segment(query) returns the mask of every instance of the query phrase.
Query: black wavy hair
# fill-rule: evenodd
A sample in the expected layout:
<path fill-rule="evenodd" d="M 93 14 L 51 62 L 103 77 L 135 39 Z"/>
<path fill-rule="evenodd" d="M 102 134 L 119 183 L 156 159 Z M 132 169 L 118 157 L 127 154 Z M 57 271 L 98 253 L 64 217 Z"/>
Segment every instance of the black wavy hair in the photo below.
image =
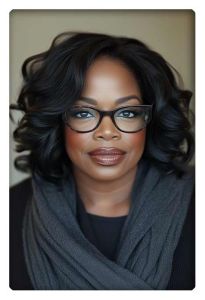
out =
<path fill-rule="evenodd" d="M 189 103 L 193 93 L 180 87 L 181 78 L 178 72 L 159 54 L 151 49 L 141 41 L 133 38 L 112 36 L 111 35 L 85 32 L 64 32 L 56 37 L 47 51 L 27 58 L 22 65 L 23 84 L 16 104 L 11 104 L 9 109 L 17 109 L 23 111 L 23 116 L 13 134 L 14 139 L 17 143 L 16 148 L 17 153 L 28 150 L 28 154 L 17 157 L 15 161 L 15 167 L 19 170 L 27 172 L 38 172 L 49 181 L 55 181 L 66 176 L 71 163 L 65 150 L 62 117 L 63 113 L 80 97 L 84 84 L 86 72 L 95 59 L 101 56 L 107 56 L 121 61 L 131 70 L 139 84 L 144 104 L 153 104 L 153 111 L 152 120 L 147 129 L 145 149 L 143 155 L 159 168 L 167 173 L 175 172 L 179 177 L 186 171 L 194 152 L 194 136 L 192 130 L 193 112 L 190 119 Z"/>

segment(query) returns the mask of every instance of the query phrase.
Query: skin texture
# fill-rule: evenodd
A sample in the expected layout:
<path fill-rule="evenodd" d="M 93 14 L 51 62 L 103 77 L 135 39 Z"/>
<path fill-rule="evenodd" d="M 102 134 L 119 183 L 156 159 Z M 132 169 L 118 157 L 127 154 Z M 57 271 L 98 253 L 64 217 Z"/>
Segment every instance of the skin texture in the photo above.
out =
<path fill-rule="evenodd" d="M 129 213 L 130 205 L 130 194 L 137 169 L 137 165 L 143 153 L 145 144 L 146 132 L 146 128 L 136 133 L 125 133 L 118 130 L 114 125 L 109 116 L 105 116 L 98 128 L 91 132 L 87 133 L 77 133 L 65 125 L 65 145 L 67 153 L 73 165 L 73 171 L 77 186 L 78 192 L 84 204 L 86 211 L 92 214 L 110 217 L 126 215 Z M 79 100 L 75 103 L 96 108 L 103 110 L 111 110 L 120 107 L 140 104 L 140 100 L 132 99 L 120 104 L 116 105 L 116 99 L 132 95 L 137 95 L 141 100 L 141 93 L 136 79 L 126 66 L 120 61 L 106 57 L 102 57 L 95 60 L 88 70 L 86 74 L 85 86 L 81 96 L 91 98 L 97 100 L 97 105 L 90 104 L 83 100 Z M 93 161 L 87 153 L 99 147 L 115 147 L 126 151 L 124 159 L 118 164 L 114 166 L 102 166 Z"/>

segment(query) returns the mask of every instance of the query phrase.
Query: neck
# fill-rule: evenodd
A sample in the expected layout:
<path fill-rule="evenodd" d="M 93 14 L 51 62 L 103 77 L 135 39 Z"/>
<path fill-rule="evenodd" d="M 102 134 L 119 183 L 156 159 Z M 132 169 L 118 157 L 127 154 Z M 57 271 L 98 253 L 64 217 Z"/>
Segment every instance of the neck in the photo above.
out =
<path fill-rule="evenodd" d="M 126 174 L 121 177 L 114 180 L 108 181 L 97 180 L 94 178 L 92 178 L 78 169 L 74 168 L 73 170 L 78 192 L 81 199 L 87 212 L 103 216 L 116 216 L 127 215 L 129 212 L 131 201 L 131 193 L 136 174 L 137 167 L 135 167 Z"/>

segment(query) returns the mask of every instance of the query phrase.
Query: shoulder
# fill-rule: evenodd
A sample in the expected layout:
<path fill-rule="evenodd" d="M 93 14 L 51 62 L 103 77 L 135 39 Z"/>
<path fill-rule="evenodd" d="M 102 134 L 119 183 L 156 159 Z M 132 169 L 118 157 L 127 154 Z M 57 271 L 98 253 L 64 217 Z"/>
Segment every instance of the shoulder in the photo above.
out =
<path fill-rule="evenodd" d="M 170 280 L 167 289 L 176 290 L 192 290 L 195 286 L 195 167 L 191 166 L 180 176 L 175 173 L 167 174 L 159 177 L 161 181 L 164 191 L 167 187 L 173 194 L 175 190 L 176 197 L 179 197 L 181 204 L 184 208 L 186 212 L 179 240 L 176 247 L 173 258 L 172 266 L 172 270 Z"/>
<path fill-rule="evenodd" d="M 186 166 L 186 170 L 179 172 L 173 170 L 168 172 L 158 165 L 152 162 L 147 159 L 145 164 L 143 164 L 147 167 L 143 169 L 145 169 L 145 173 L 144 177 L 147 176 L 147 182 L 157 190 L 158 190 L 163 194 L 171 193 L 172 195 L 176 195 L 183 202 L 188 204 L 192 195 L 194 191 L 195 185 L 195 166 Z"/>
<path fill-rule="evenodd" d="M 168 289 L 183 290 L 181 289 L 188 290 L 192 290 L 195 286 L 195 194 L 193 190 L 185 220 L 180 237 L 179 241 L 176 248 L 173 259 L 172 271 L 168 287 Z"/>
<path fill-rule="evenodd" d="M 13 198 L 21 197 L 25 198 L 27 196 L 25 195 L 31 194 L 32 190 L 32 186 L 31 179 L 30 177 L 26 179 L 15 185 L 10 188 L 10 199 L 15 199 Z"/>
<path fill-rule="evenodd" d="M 22 226 L 25 208 L 27 203 L 32 196 L 32 190 L 31 177 L 21 182 L 10 188 L 10 205 L 9 209 L 10 213 L 10 288 L 14 290 L 22 289 L 23 290 L 28 289 L 32 289 L 29 277 L 28 276 L 24 258 L 23 249 L 22 230 Z"/>
<path fill-rule="evenodd" d="M 189 199 L 191 194 L 192 196 L 195 186 L 195 167 L 193 166 L 189 166 L 184 172 L 180 174 L 176 172 L 164 173 L 166 172 L 158 171 L 160 175 L 159 174 L 159 179 L 162 184 L 163 187 L 165 188 L 169 186 L 170 188 L 172 185 L 173 191 L 181 192 L 180 191 L 184 194 L 184 198 L 186 198 L 186 194 L 188 195 L 189 193 Z"/>
<path fill-rule="evenodd" d="M 20 224 L 21 220 L 22 220 L 27 201 L 32 197 L 32 187 L 31 178 L 29 178 L 11 187 L 9 192 L 10 206 L 10 220 L 11 224 L 15 225 Z"/>
<path fill-rule="evenodd" d="M 10 216 L 11 226 L 12 224 L 16 225 L 20 223 L 23 217 L 24 212 L 26 205 L 26 204 L 31 197 L 32 195 L 32 187 L 31 178 L 29 178 L 15 185 L 10 188 Z"/>

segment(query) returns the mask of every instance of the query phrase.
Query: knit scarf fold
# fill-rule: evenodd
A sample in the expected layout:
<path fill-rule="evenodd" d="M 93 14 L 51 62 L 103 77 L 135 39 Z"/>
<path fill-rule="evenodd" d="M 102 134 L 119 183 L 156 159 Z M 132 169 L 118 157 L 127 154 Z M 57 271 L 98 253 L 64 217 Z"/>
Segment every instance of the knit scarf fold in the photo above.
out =
<path fill-rule="evenodd" d="M 116 260 L 112 261 L 107 258 L 86 238 L 81 230 L 77 220 L 77 190 L 75 181 L 72 175 L 66 180 L 62 180 L 59 185 L 47 181 L 38 175 L 33 173 L 33 197 L 26 208 L 23 224 L 23 244 L 26 263 L 29 275 L 34 289 L 55 290 L 139 290 L 166 289 L 171 274 L 173 257 L 185 219 L 193 190 L 193 172 L 185 174 L 182 178 L 178 178 L 173 174 L 165 175 L 143 158 L 138 164 L 131 195 L 131 205 L 129 213 L 123 226 L 117 247 Z"/>

